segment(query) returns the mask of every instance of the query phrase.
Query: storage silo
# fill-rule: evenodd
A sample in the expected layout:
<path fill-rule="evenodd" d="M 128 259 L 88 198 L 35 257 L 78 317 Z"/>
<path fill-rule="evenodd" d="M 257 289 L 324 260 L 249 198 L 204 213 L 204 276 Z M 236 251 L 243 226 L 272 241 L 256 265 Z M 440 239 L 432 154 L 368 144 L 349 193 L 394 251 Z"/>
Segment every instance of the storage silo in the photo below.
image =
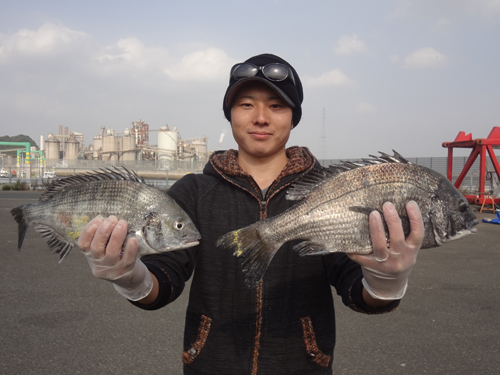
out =
<path fill-rule="evenodd" d="M 191 142 L 191 147 L 195 150 L 196 150 L 195 154 L 201 159 L 199 160 L 205 160 L 207 157 L 207 139 L 206 137 L 202 139 L 199 139 L 201 138 L 196 139 Z"/>
<path fill-rule="evenodd" d="M 177 146 L 179 135 L 176 127 L 174 127 L 174 130 L 169 130 L 168 126 L 160 127 L 160 131 L 158 133 L 158 160 L 172 160 L 174 155 L 177 150 Z"/>
<path fill-rule="evenodd" d="M 113 129 L 107 129 L 106 131 L 106 135 L 104 135 L 103 140 L 103 160 L 118 160 L 118 141 L 117 137 L 116 137 Z"/>
<path fill-rule="evenodd" d="M 93 151 L 92 158 L 95 160 L 99 160 L 103 158 L 102 152 L 103 148 L 103 139 L 105 132 L 105 128 L 106 127 L 102 126 L 99 135 L 93 137 Z"/>
<path fill-rule="evenodd" d="M 58 163 L 60 159 L 60 141 L 54 134 L 50 133 L 49 134 L 47 139 L 45 142 L 45 157 L 49 166 L 51 166 Z"/>
<path fill-rule="evenodd" d="M 79 142 L 75 137 L 73 133 L 70 133 L 70 135 L 65 144 L 65 159 L 68 160 L 76 160 L 78 159 L 79 151 Z"/>
<path fill-rule="evenodd" d="M 136 150 L 135 137 L 131 135 L 130 129 L 126 128 L 123 136 L 120 140 L 120 149 L 121 151 L 120 156 L 120 160 L 127 161 L 132 161 L 136 160 Z"/>
<path fill-rule="evenodd" d="M 93 139 L 93 159 L 96 160 L 100 158 L 100 153 L 102 152 L 103 142 L 103 138 L 100 134 L 99 136 L 95 136 Z"/>

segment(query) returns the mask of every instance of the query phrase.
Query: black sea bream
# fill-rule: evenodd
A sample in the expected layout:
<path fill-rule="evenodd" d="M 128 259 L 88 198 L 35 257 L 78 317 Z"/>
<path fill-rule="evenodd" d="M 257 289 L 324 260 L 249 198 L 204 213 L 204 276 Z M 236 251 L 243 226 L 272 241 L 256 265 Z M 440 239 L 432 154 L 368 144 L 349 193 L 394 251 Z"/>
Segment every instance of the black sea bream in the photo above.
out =
<path fill-rule="evenodd" d="M 194 246 L 199 243 L 200 235 L 189 217 L 172 198 L 158 189 L 148 185 L 136 173 L 123 168 L 113 170 L 109 169 L 78 175 L 55 181 L 36 204 L 27 204 L 13 208 L 11 212 L 18 224 L 18 248 L 20 249 L 29 225 L 34 224 L 36 231 L 44 237 L 52 250 L 59 254 L 61 261 L 76 244 L 83 227 L 98 214 L 106 217 L 113 215 L 128 222 L 128 237 L 136 237 L 139 245 L 139 255 L 164 252 Z"/>
<path fill-rule="evenodd" d="M 386 202 L 392 202 L 401 218 L 406 237 L 411 232 L 406 210 L 406 203 L 413 199 L 421 210 L 425 227 L 425 236 L 422 248 L 436 247 L 474 232 L 473 228 L 478 222 L 475 214 L 462 194 L 442 175 L 428 168 L 412 164 L 395 152 L 393 156 L 382 153 L 380 157 L 372 157 L 355 163 L 347 162 L 319 170 L 311 171 L 287 191 L 287 200 L 302 200 L 281 214 L 224 235 L 217 242 L 217 246 L 234 250 L 234 255 L 242 258 L 242 264 L 247 286 L 254 287 L 260 280 L 276 252 L 285 242 L 293 240 L 303 240 L 293 247 L 301 256 L 338 252 L 366 254 L 372 252 L 368 216 L 371 211 L 378 210 L 382 215 L 382 205 Z"/>

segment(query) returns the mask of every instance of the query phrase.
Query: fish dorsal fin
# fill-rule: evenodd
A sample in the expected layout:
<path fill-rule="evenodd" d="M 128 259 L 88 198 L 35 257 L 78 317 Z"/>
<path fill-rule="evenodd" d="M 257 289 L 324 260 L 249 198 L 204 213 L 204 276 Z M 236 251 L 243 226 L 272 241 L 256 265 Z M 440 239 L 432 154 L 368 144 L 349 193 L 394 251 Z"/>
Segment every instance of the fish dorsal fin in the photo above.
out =
<path fill-rule="evenodd" d="M 52 227 L 46 225 L 40 224 L 35 225 L 35 229 L 46 241 L 51 250 L 58 254 L 61 262 L 66 255 L 70 252 L 75 245 L 73 243 L 69 242 L 61 235 L 55 231 Z"/>
<path fill-rule="evenodd" d="M 370 155 L 370 159 L 366 158 L 362 159 L 359 161 L 341 161 L 341 165 L 331 166 L 337 168 L 342 168 L 345 170 L 360 168 L 372 165 L 390 163 L 413 164 L 410 162 L 397 152 L 393 150 L 394 155 L 392 156 L 383 152 L 378 152 L 382 155 L 378 156 Z"/>
<path fill-rule="evenodd" d="M 308 196 L 311 192 L 330 178 L 347 171 L 358 168 L 385 163 L 393 163 L 412 164 L 397 152 L 393 150 L 394 154 L 393 156 L 387 154 L 379 151 L 380 156 L 368 155 L 371 157 L 359 160 L 361 161 L 341 161 L 341 163 L 336 165 L 331 165 L 327 168 L 314 169 L 302 177 L 296 182 L 291 187 L 287 192 L 286 199 L 289 200 L 301 200 Z"/>
<path fill-rule="evenodd" d="M 394 150 L 392 150 L 394 154 L 395 155 L 391 156 L 385 153 L 378 151 L 381 155 L 380 157 L 369 155 L 369 156 L 374 159 L 369 159 L 367 160 L 372 160 L 389 163 L 396 163 L 409 164 L 413 164 L 410 162 L 400 154 Z"/>
<path fill-rule="evenodd" d="M 104 168 L 83 174 L 79 174 L 54 181 L 49 187 L 47 191 L 41 196 L 40 201 L 46 201 L 52 198 L 56 194 L 63 190 L 67 186 L 80 184 L 93 181 L 114 180 L 120 180 L 131 181 L 146 184 L 143 178 L 137 175 L 137 173 L 122 166 L 123 167 Z"/>
<path fill-rule="evenodd" d="M 305 198 L 312 191 L 325 182 L 328 178 L 336 175 L 341 172 L 341 169 L 329 167 L 329 168 L 314 169 L 304 175 L 296 182 L 292 184 L 291 188 L 287 190 L 286 199 L 289 200 L 300 200 Z"/>

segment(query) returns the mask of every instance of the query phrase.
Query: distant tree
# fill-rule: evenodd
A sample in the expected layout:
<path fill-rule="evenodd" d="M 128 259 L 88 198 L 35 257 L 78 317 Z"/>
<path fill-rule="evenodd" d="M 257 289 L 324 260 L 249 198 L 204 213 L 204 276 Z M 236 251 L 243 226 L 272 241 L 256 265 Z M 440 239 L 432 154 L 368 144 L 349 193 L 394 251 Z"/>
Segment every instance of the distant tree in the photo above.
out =
<path fill-rule="evenodd" d="M 20 134 L 19 135 L 13 136 L 0 136 L 0 142 L 26 142 L 30 143 L 30 145 L 38 148 L 38 146 L 35 141 L 33 141 L 30 137 L 26 135 Z M 0 150 L 11 149 L 12 149 L 12 146 L 6 145 L 0 145 Z"/>

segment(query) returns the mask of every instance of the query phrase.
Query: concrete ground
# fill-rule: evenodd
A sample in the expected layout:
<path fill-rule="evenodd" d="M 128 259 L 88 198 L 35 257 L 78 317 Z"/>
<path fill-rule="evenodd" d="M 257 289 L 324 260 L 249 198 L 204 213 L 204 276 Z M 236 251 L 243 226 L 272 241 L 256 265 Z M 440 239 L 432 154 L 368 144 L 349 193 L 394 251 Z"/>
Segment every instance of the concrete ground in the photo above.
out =
<path fill-rule="evenodd" d="M 28 232 L 22 250 L 17 252 L 17 225 L 9 213 L 11 207 L 36 201 L 41 193 L 0 191 L 0 374 L 182 374 L 181 356 L 184 314 L 188 295 L 187 291 L 174 303 L 158 311 L 143 311 L 131 305 L 116 293 L 111 285 L 92 276 L 83 256 L 74 250 L 60 265 L 57 256 L 52 254 L 39 235 L 32 228 Z M 334 374 L 500 374 L 500 225 L 480 223 L 476 234 L 438 248 L 422 250 L 411 276 L 408 291 L 397 311 L 381 316 L 368 316 L 350 311 L 335 297 L 338 327 Z M 481 213 L 478 218 L 495 217 L 493 213 Z"/>

